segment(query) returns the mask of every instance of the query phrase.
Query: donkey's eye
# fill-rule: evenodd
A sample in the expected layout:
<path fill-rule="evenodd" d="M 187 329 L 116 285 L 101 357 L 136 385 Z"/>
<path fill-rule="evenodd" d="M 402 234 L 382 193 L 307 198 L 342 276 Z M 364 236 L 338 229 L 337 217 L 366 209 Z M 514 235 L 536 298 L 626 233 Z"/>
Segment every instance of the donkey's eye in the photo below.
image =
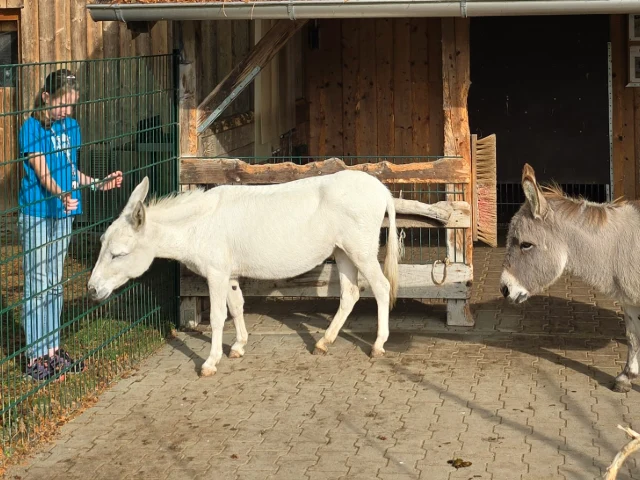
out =
<path fill-rule="evenodd" d="M 122 252 L 121 253 L 113 254 L 112 253 L 112 258 L 118 258 L 126 256 L 129 253 Z"/>
<path fill-rule="evenodd" d="M 526 242 L 521 242 L 520 245 L 521 250 L 525 251 L 529 250 L 534 246 L 530 243 Z"/>

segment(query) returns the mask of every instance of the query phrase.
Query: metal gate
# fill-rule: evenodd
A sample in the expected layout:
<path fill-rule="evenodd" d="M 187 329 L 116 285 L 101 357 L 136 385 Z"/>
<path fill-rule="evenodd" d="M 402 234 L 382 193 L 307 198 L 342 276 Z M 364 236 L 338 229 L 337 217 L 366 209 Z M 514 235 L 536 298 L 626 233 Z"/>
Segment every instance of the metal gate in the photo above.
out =
<path fill-rule="evenodd" d="M 157 260 L 142 278 L 129 282 L 105 302 L 96 305 L 88 299 L 86 284 L 100 248 L 100 236 L 122 209 L 132 190 L 145 175 L 150 179 L 150 196 L 160 196 L 176 191 L 178 186 L 177 59 L 176 54 L 57 63 L 24 64 L 0 66 L 0 78 L 11 78 L 0 89 L 0 282 L 0 434 L 4 456 L 29 443 L 96 394 L 126 370 L 159 347 L 178 318 L 178 271 L 176 263 Z M 24 194 L 19 205 L 19 186 L 30 183 L 17 140 L 23 134 L 22 146 L 33 137 L 31 130 L 25 135 L 27 123 L 36 120 L 43 130 L 52 129 L 60 112 L 50 103 L 55 97 L 64 103 L 73 102 L 69 115 L 77 124 L 57 119 L 58 125 L 79 126 L 79 141 L 54 145 L 59 137 L 50 137 L 51 153 L 76 150 L 78 170 L 94 179 L 80 186 L 82 214 L 76 215 L 70 231 L 56 230 L 42 218 L 46 202 L 52 202 L 51 193 L 44 191 L 45 199 L 34 199 Z M 99 181 L 116 170 L 123 171 L 122 187 L 103 191 Z M 57 232 L 53 240 L 24 241 L 47 229 Z M 43 223 L 32 224 L 20 216 L 28 206 Z M 77 100 L 71 94 L 57 98 L 54 91 L 65 93 L 75 90 L 80 94 Z M 62 272 L 52 273 L 58 259 L 63 259 Z M 53 83 L 45 81 L 49 74 L 60 69 L 69 70 L 55 74 Z M 46 148 L 47 141 L 39 137 L 34 142 Z M 34 362 L 34 357 L 43 350 L 48 353 Z M 57 307 L 61 295 L 62 307 Z"/>

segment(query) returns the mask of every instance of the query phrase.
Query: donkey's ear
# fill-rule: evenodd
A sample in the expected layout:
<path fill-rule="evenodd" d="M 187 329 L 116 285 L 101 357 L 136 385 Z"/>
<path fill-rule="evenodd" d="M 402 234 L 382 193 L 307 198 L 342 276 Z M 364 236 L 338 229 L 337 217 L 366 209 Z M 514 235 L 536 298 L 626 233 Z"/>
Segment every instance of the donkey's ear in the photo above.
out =
<path fill-rule="evenodd" d="M 149 187 L 149 180 L 147 176 L 145 176 L 142 181 L 138 184 L 131 194 L 129 199 L 124 209 L 127 212 L 131 212 L 136 207 L 139 202 L 144 202 L 148 193 Z"/>
<path fill-rule="evenodd" d="M 133 226 L 136 231 L 141 229 L 145 222 L 146 213 L 145 212 L 145 208 L 142 202 L 140 200 L 134 207 L 130 217 L 130 220 Z"/>
<path fill-rule="evenodd" d="M 527 201 L 528 201 L 532 214 L 536 218 L 542 218 L 546 215 L 547 207 L 547 202 L 538 186 L 533 168 L 529 165 L 525 163 L 522 176 L 522 186 Z"/>

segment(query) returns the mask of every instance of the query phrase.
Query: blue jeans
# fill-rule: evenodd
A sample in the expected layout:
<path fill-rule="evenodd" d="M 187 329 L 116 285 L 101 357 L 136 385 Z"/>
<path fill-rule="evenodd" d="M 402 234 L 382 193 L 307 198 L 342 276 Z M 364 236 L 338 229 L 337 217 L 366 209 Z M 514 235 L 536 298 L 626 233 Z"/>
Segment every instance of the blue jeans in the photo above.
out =
<path fill-rule="evenodd" d="M 54 218 L 43 218 L 20 214 L 18 222 L 23 247 L 24 291 L 24 301 L 22 317 L 22 323 L 25 330 L 28 355 L 32 359 L 48 354 L 49 349 L 57 349 L 60 345 L 60 319 L 63 301 L 63 267 L 70 239 L 74 217 L 58 219 Z"/>

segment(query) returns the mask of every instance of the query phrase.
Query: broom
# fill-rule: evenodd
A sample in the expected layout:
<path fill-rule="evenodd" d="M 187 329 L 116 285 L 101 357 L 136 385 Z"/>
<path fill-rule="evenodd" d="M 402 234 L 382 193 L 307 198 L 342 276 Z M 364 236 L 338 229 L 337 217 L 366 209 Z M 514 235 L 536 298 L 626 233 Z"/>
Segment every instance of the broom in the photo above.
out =
<path fill-rule="evenodd" d="M 474 182 L 473 223 L 473 240 L 482 242 L 492 247 L 497 247 L 497 210 L 496 199 L 497 195 L 496 162 L 496 136 L 493 134 L 478 140 L 476 135 L 472 135 L 472 177 Z"/>

